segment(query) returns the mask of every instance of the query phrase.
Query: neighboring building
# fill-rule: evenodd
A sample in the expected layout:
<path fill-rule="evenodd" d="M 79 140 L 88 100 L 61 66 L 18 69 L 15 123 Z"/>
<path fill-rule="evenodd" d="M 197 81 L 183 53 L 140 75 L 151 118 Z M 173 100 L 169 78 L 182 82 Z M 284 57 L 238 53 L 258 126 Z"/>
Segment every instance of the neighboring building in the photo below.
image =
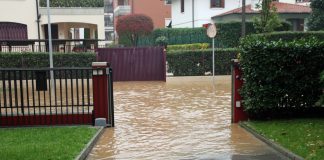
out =
<path fill-rule="evenodd" d="M 117 18 L 124 15 L 131 14 L 143 14 L 148 16 L 152 18 L 154 24 L 154 28 L 164 28 L 170 24 L 171 20 L 171 0 L 119 0 L 114 0 L 114 8 L 115 17 Z"/>
<path fill-rule="evenodd" d="M 0 0 L 0 39 L 21 39 L 19 40 L 33 39 L 48 39 L 47 25 L 48 21 L 47 16 L 47 12 L 44 0 L 39 0 L 39 15 L 37 15 L 37 0 Z M 84 35 L 83 38 L 92 39 L 105 39 L 104 16 L 104 6 L 94 7 L 67 7 L 61 6 L 59 7 L 51 7 L 50 11 L 51 15 L 52 39 L 68 39 L 81 38 L 80 35 Z M 79 33 L 81 28 L 85 33 Z M 39 30 L 40 34 L 37 34 Z"/>
<path fill-rule="evenodd" d="M 216 15 L 221 14 L 236 8 L 241 7 L 241 1 L 239 0 L 172 0 L 172 27 L 177 28 L 201 27 L 203 26 L 203 24 L 211 23 L 211 17 Z M 246 0 L 246 4 L 250 4 L 252 0 Z"/>
<path fill-rule="evenodd" d="M 293 28 L 293 31 L 302 31 L 306 30 L 307 17 L 310 15 L 311 9 L 311 8 L 306 6 L 293 4 L 277 2 L 272 2 L 272 4 L 276 7 L 277 11 L 278 14 L 281 19 L 291 23 Z M 212 18 L 214 22 L 226 22 L 237 21 L 241 21 L 242 8 L 236 8 L 236 9 L 229 11 L 219 15 L 216 15 Z M 246 20 L 248 21 L 252 21 L 254 17 L 258 15 L 260 11 L 251 5 L 247 5 L 245 8 L 246 12 Z"/>
<path fill-rule="evenodd" d="M 114 39 L 114 15 L 113 0 L 104 0 L 104 15 L 105 31 L 105 39 L 107 43 L 112 43 L 112 42 Z"/>
<path fill-rule="evenodd" d="M 172 0 L 172 27 L 177 28 L 201 27 L 205 24 L 211 23 L 212 21 L 215 23 L 235 21 L 241 20 L 241 12 L 242 4 L 241 0 Z M 308 6 L 311 0 L 276 0 L 280 2 L 275 2 L 279 14 L 281 18 L 288 21 L 292 23 L 294 30 L 305 30 L 306 27 L 304 27 L 306 23 L 308 15 L 310 14 L 311 10 Z M 257 15 L 258 11 L 256 8 L 256 4 L 258 4 L 260 0 L 246 0 L 246 4 L 247 20 L 252 20 L 251 17 Z"/>

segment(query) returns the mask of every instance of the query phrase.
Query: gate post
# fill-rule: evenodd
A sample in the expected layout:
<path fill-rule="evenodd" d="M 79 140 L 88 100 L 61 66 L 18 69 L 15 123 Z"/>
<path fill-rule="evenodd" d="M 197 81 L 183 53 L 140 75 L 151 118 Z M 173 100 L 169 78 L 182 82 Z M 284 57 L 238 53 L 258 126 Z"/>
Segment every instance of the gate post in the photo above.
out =
<path fill-rule="evenodd" d="M 111 109 L 113 103 L 111 103 L 112 99 L 112 87 L 110 84 L 109 77 L 110 73 L 109 63 L 105 62 L 94 62 L 92 63 L 93 73 L 92 77 L 93 83 L 93 97 L 94 109 L 93 113 L 95 122 L 95 125 L 106 126 L 111 126 L 113 122 L 113 116 L 112 118 L 113 113 L 113 109 Z M 102 121 L 105 120 L 104 122 Z"/>
<path fill-rule="evenodd" d="M 237 123 L 240 121 L 244 121 L 248 119 L 248 116 L 244 110 L 244 108 L 242 105 L 242 98 L 239 92 L 239 91 L 242 87 L 243 84 L 242 73 L 238 59 L 233 59 L 232 62 L 232 123 Z"/>

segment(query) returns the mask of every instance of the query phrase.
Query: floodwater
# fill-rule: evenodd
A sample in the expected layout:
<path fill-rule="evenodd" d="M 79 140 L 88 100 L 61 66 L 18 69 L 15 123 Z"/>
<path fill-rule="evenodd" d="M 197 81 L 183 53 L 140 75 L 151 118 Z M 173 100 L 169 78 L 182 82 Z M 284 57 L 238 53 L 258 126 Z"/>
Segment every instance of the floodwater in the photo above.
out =
<path fill-rule="evenodd" d="M 88 157 L 89 160 L 96 159 L 139 159 L 143 160 L 168 159 L 262 159 L 281 159 L 277 153 L 255 138 L 237 125 L 231 125 L 231 80 L 230 76 L 217 76 L 213 84 L 211 77 L 172 77 L 168 78 L 166 83 L 162 82 L 120 82 L 114 83 L 115 107 L 115 128 L 107 128 L 93 149 Z"/>

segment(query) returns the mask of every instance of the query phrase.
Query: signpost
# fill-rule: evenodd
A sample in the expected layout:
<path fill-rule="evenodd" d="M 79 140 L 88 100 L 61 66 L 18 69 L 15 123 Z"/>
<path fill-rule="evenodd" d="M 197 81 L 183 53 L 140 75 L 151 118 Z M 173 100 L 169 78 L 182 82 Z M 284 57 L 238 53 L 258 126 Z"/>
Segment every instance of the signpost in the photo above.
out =
<path fill-rule="evenodd" d="M 212 38 L 213 48 L 212 46 L 213 50 L 213 58 L 212 56 L 213 60 L 212 59 L 213 67 L 213 79 L 215 75 L 215 37 L 217 33 L 216 25 L 213 23 L 210 25 L 209 26 L 207 30 L 207 33 L 208 37 Z"/>
<path fill-rule="evenodd" d="M 53 68 L 53 55 L 52 38 L 51 24 L 50 17 L 50 2 L 51 1 L 47 0 L 47 6 L 48 22 L 48 37 L 49 43 L 48 41 L 49 47 L 49 53 L 50 69 L 51 69 L 50 72 L 50 78 L 51 92 L 51 96 L 54 96 L 54 71 L 52 70 Z"/>

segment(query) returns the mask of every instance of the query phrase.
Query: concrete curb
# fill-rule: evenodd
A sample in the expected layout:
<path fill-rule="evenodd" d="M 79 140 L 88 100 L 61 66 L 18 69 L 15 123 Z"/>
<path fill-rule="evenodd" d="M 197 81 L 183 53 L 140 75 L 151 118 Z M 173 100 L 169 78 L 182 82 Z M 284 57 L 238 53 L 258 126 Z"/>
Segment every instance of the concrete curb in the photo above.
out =
<path fill-rule="evenodd" d="M 271 141 L 266 138 L 258 133 L 253 129 L 249 127 L 249 126 L 245 124 L 240 122 L 239 125 L 247 131 L 253 135 L 257 138 L 265 143 L 271 147 L 275 150 L 279 152 L 284 156 L 292 160 L 303 160 L 305 159 L 295 154 L 279 145 L 274 142 Z"/>
<path fill-rule="evenodd" d="M 99 127 L 99 129 L 96 133 L 88 143 L 86 146 L 81 152 L 75 159 L 76 160 L 85 160 L 88 155 L 98 140 L 101 135 L 103 134 L 104 128 L 105 127 Z"/>

